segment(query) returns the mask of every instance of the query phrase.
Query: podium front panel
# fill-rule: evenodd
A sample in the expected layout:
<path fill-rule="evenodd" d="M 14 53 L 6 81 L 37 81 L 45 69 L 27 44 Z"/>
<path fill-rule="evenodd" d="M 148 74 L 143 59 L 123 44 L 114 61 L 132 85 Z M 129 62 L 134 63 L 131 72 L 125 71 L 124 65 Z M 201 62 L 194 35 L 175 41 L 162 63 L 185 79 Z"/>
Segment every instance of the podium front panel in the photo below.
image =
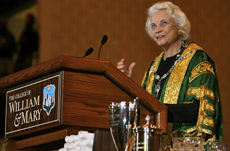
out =
<path fill-rule="evenodd" d="M 6 95 L 6 110 L 5 133 L 7 137 L 11 137 L 18 134 L 32 130 L 42 128 L 59 123 L 60 123 L 60 107 L 61 99 L 60 95 L 61 87 L 61 75 L 62 71 L 33 81 L 31 81 L 16 87 L 7 90 Z"/>

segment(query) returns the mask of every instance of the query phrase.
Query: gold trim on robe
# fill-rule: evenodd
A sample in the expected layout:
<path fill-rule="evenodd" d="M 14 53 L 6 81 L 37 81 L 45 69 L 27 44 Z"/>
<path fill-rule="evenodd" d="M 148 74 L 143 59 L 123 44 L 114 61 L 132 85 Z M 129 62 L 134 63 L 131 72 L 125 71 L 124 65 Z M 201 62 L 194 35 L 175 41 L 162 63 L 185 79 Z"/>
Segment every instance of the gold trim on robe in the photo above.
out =
<path fill-rule="evenodd" d="M 149 77 L 146 83 L 146 91 L 151 94 L 152 93 L 153 83 L 155 77 L 153 73 L 153 65 L 152 65 L 149 72 Z M 163 51 L 157 58 L 155 62 L 155 66 L 154 64 L 155 70 L 157 70 L 160 62 L 163 55 Z"/>
<path fill-rule="evenodd" d="M 207 96 L 213 100 L 215 100 L 214 92 L 212 90 L 208 89 L 207 88 L 207 87 L 203 85 L 200 87 L 201 88 L 197 87 L 191 87 L 187 90 L 186 95 L 188 96 L 192 96 L 192 95 L 196 96 L 197 99 L 199 99 L 205 96 Z M 202 86 L 204 87 L 204 91 L 202 91 L 201 92 Z"/>
<path fill-rule="evenodd" d="M 204 125 L 209 126 L 213 128 L 214 126 L 214 119 L 210 117 L 207 117 L 207 115 L 205 111 L 206 109 L 210 104 L 207 107 L 208 102 L 209 101 L 205 99 L 205 96 L 209 95 L 209 97 L 212 96 L 213 91 L 212 93 L 205 93 L 208 92 L 212 91 L 208 89 L 207 88 L 207 87 L 203 85 L 201 85 L 199 89 L 200 91 L 199 93 L 197 90 L 196 97 L 199 98 L 200 102 L 199 112 L 198 115 L 197 124 L 196 126 L 198 131 L 202 131 L 211 135 L 212 135 L 212 131 L 211 130 L 203 129 L 202 130 L 202 125 Z M 191 95 L 193 93 L 190 93 L 186 93 Z M 192 92 L 193 91 L 190 91 L 188 92 Z M 194 96 L 194 93 L 193 94 Z M 214 100 L 214 97 L 213 98 Z"/>
<path fill-rule="evenodd" d="M 203 120 L 203 124 L 209 126 L 213 128 L 214 126 L 214 119 L 210 117 L 205 117 Z"/>
<path fill-rule="evenodd" d="M 206 61 L 200 63 L 192 70 L 191 75 L 189 78 L 189 83 L 191 82 L 197 77 L 203 74 L 208 73 L 209 73 L 215 76 L 215 74 L 212 66 L 210 62 Z"/>
<path fill-rule="evenodd" d="M 164 99 L 163 103 L 172 104 L 176 104 L 178 99 L 181 86 L 182 83 L 184 79 L 185 74 L 187 70 L 189 63 L 196 51 L 193 52 L 187 56 L 185 56 L 188 53 L 194 50 L 199 49 L 203 49 L 194 43 L 192 44 L 191 44 L 186 48 L 181 56 L 183 57 L 184 56 L 187 58 L 185 59 L 183 59 L 176 64 L 173 70 L 170 75 L 169 79 L 167 83 L 167 87 L 165 91 Z"/>

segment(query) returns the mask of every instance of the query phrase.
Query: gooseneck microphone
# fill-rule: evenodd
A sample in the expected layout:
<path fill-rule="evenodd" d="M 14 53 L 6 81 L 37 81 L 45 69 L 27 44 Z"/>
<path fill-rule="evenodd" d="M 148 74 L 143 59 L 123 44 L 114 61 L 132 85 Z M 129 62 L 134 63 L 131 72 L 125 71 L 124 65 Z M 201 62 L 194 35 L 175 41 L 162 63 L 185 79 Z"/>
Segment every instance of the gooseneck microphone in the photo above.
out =
<path fill-rule="evenodd" d="M 101 44 L 98 55 L 98 61 L 100 58 L 100 52 L 102 47 L 106 42 L 108 38 L 108 36 L 106 35 L 104 35 L 101 41 Z"/>
<path fill-rule="evenodd" d="M 83 58 L 91 54 L 94 50 L 91 46 L 85 53 L 85 56 L 84 54 Z"/>

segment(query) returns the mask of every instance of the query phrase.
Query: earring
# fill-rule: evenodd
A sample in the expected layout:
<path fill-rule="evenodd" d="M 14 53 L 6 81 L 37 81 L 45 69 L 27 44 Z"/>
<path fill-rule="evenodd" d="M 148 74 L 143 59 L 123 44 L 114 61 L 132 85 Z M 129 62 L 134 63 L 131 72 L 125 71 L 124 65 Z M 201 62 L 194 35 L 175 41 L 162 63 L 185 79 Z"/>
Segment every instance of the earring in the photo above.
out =
<path fill-rule="evenodd" d="M 178 35 L 181 36 L 183 34 L 181 30 L 178 30 Z"/>

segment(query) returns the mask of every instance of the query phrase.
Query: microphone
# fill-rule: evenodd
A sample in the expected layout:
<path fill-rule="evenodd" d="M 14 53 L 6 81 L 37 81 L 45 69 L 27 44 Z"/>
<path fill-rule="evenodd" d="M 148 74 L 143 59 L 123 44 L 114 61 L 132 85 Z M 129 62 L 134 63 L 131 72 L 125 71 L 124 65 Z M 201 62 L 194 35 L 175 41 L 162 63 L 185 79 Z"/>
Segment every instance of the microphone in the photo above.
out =
<path fill-rule="evenodd" d="M 89 55 L 95 50 L 91 47 L 84 53 L 86 54 L 82 57 L 84 58 L 84 57 Z"/>
<path fill-rule="evenodd" d="M 106 35 L 104 35 L 101 41 L 101 45 L 99 50 L 98 59 L 99 61 L 100 57 L 100 52 L 102 47 L 106 42 L 108 38 L 108 36 Z"/>

